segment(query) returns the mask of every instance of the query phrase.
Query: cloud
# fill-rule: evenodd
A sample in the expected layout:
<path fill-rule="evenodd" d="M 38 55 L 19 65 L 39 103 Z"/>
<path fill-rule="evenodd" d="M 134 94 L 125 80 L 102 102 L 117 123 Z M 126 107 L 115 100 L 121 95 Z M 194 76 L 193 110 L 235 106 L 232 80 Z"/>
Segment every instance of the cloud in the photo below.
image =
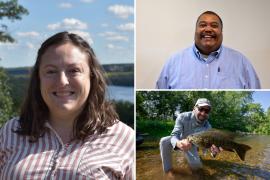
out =
<path fill-rule="evenodd" d="M 116 4 L 117 5 L 113 5 L 108 7 L 108 11 L 112 12 L 114 14 L 118 17 L 123 19 L 127 19 L 130 15 L 134 14 L 134 8 L 131 6 L 120 5 Z"/>
<path fill-rule="evenodd" d="M 128 37 L 120 35 L 116 35 L 114 36 L 106 37 L 107 40 L 114 41 L 128 41 L 129 40 Z"/>
<path fill-rule="evenodd" d="M 68 9 L 73 7 L 74 6 L 70 3 L 60 3 L 59 6 L 61 8 Z"/>
<path fill-rule="evenodd" d="M 108 44 L 105 46 L 109 49 L 123 49 L 123 47 L 114 45 L 115 44 Z"/>
<path fill-rule="evenodd" d="M 30 32 L 19 32 L 16 34 L 20 37 L 38 37 L 40 34 L 38 32 L 32 31 L 28 31 Z"/>
<path fill-rule="evenodd" d="M 94 43 L 92 38 L 91 37 L 90 33 L 88 32 L 76 30 L 72 30 L 68 32 L 76 34 L 80 36 L 85 40 L 91 45 Z"/>
<path fill-rule="evenodd" d="M 132 23 L 125 23 L 127 24 L 122 24 L 117 27 L 117 29 L 124 31 L 133 31 L 134 29 L 134 24 Z"/>
<path fill-rule="evenodd" d="M 97 34 L 100 36 L 105 37 L 117 35 L 117 33 L 116 32 L 108 31 L 106 32 Z"/>
<path fill-rule="evenodd" d="M 53 23 L 55 24 L 50 24 L 46 27 L 51 30 L 66 29 L 81 29 L 79 30 L 87 29 L 87 23 L 85 23 L 77 19 L 73 18 L 66 18 L 61 21 L 63 22 Z"/>
<path fill-rule="evenodd" d="M 86 3 L 91 3 L 95 1 L 93 0 L 81 0 L 81 2 Z"/>
<path fill-rule="evenodd" d="M 103 27 L 108 27 L 110 25 L 106 23 L 104 23 L 100 25 Z"/>
<path fill-rule="evenodd" d="M 107 48 L 112 49 L 115 47 L 113 44 L 107 44 Z"/>
<path fill-rule="evenodd" d="M 105 37 L 106 40 L 113 41 L 129 41 L 128 37 L 126 36 L 121 35 L 115 32 L 109 31 L 106 32 L 97 34 L 100 36 Z"/>
<path fill-rule="evenodd" d="M 26 46 L 30 49 L 34 49 L 34 47 L 35 47 L 33 43 L 27 42 L 26 41 Z"/>
<path fill-rule="evenodd" d="M 61 23 L 56 23 L 54 24 L 50 24 L 46 27 L 50 30 L 55 30 L 60 28 L 61 27 Z"/>

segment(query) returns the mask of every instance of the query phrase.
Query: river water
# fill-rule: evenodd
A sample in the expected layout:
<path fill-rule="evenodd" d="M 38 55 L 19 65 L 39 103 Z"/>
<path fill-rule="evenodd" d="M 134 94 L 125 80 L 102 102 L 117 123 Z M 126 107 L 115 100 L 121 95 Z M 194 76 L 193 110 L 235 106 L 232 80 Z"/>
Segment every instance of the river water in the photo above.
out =
<path fill-rule="evenodd" d="M 169 175 L 163 173 L 159 150 L 158 141 L 147 141 L 142 144 L 137 148 L 136 157 L 136 180 L 148 180 L 171 179 L 214 179 L 218 180 L 227 179 L 257 179 L 270 180 L 270 136 L 248 135 L 249 136 L 239 137 L 235 141 L 246 144 L 253 148 L 247 152 L 246 156 L 245 161 L 241 161 L 235 153 L 226 151 L 221 152 L 216 158 L 212 158 L 208 153 L 205 157 L 202 153 L 202 151 L 199 152 L 201 156 L 203 164 L 203 169 L 199 172 L 193 172 L 189 169 L 188 165 L 183 157 L 182 152 L 173 152 L 173 165 L 174 173 Z"/>

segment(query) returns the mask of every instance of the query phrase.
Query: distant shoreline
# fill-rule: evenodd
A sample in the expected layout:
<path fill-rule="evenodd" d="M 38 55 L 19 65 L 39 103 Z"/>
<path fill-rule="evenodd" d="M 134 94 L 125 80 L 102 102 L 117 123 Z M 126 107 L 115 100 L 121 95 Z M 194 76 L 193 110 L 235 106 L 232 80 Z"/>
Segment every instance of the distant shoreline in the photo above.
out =
<path fill-rule="evenodd" d="M 102 65 L 103 68 L 105 72 L 105 74 L 108 80 L 108 85 L 117 86 L 135 87 L 134 86 L 134 64 L 132 63 L 128 63 L 124 64 L 106 64 Z M 28 82 L 32 67 L 16 67 L 12 68 L 4 68 L 11 80 L 18 79 L 27 83 L 29 83 Z"/>

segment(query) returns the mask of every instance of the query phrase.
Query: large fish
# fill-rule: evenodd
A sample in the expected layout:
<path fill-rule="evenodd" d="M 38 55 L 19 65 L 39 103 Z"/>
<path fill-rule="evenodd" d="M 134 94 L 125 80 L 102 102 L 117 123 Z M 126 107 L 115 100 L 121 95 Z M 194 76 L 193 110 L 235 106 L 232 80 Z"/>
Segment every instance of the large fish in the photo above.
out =
<path fill-rule="evenodd" d="M 213 144 L 217 146 L 217 147 L 221 147 L 225 150 L 235 152 L 237 153 L 241 160 L 245 161 L 245 155 L 247 151 L 251 149 L 251 147 L 247 145 L 238 143 L 234 141 L 233 142 L 234 136 L 234 134 L 228 132 L 215 129 L 211 129 L 209 130 L 200 132 L 189 135 L 187 138 L 190 142 L 199 147 L 206 148 L 210 148 Z"/>

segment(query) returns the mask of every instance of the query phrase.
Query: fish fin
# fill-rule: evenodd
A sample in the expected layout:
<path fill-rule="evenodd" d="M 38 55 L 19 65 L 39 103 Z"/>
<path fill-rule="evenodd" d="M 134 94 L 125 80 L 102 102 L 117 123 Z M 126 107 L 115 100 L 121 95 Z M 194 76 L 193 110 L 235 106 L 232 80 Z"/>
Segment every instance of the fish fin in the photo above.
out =
<path fill-rule="evenodd" d="M 231 140 L 236 139 L 234 138 L 238 135 L 236 133 L 228 131 L 229 130 L 221 130 L 213 128 L 208 131 L 210 131 L 214 134 L 218 136 L 220 136 L 226 138 L 233 139 Z"/>
<path fill-rule="evenodd" d="M 226 151 L 235 152 L 234 150 L 230 148 L 222 147 L 222 149 Z"/>
<path fill-rule="evenodd" d="M 245 159 L 246 150 L 247 151 L 251 149 L 251 147 L 250 146 L 243 144 L 238 144 L 238 145 L 235 149 L 236 152 L 242 161 L 246 160 Z"/>

